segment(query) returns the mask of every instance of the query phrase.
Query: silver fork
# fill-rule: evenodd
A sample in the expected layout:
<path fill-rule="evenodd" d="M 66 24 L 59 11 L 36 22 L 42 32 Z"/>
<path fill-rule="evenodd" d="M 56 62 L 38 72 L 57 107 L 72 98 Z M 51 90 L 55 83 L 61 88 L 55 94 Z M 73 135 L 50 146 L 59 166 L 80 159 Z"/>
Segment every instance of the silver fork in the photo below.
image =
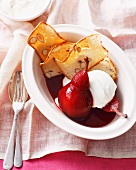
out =
<path fill-rule="evenodd" d="M 13 123 L 12 127 L 9 141 L 5 156 L 3 164 L 3 168 L 6 169 L 11 169 L 13 165 L 13 161 L 16 167 L 20 167 L 22 164 L 22 155 L 20 143 L 20 139 L 19 128 L 17 127 L 16 145 L 16 150 L 15 147 L 15 132 L 17 124 L 18 113 L 23 109 L 24 105 L 25 102 L 28 96 L 24 83 L 21 71 L 17 71 L 12 77 L 11 82 L 12 84 L 9 89 L 9 95 L 11 100 L 13 100 L 12 106 L 14 111 L 14 116 Z M 15 152 L 15 156 L 14 158 L 14 154 Z"/>

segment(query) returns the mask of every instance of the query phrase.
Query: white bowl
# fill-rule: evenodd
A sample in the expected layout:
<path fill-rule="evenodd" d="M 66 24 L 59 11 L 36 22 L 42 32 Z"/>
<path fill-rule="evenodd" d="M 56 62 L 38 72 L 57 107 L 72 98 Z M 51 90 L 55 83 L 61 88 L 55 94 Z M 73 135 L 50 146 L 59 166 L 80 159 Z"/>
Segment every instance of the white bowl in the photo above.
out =
<path fill-rule="evenodd" d="M 7 12 L 6 12 L 1 9 L 0 8 L 0 13 L 7 18 L 14 21 L 30 21 L 40 16 L 41 15 L 46 11 L 49 6 L 51 2 L 51 0 L 44 0 L 44 2 L 42 6 L 39 10 L 38 12 L 38 9 L 35 13 L 31 13 L 31 11 L 30 9 L 30 14 L 27 15 L 29 16 L 24 17 L 26 16 L 22 17 L 24 16 L 20 17 L 19 15 L 17 16 L 13 16 Z M 24 12 L 25 14 L 25 9 L 27 8 L 24 8 Z M 9 6 L 7 5 L 6 5 L 7 7 Z M 8 7 L 7 10 L 8 12 Z M 8 2 L 7 0 L 5 2 L 7 1 Z M 21 1 L 20 2 L 21 4 Z"/>
<path fill-rule="evenodd" d="M 36 53 L 31 47 L 27 45 L 24 52 L 22 64 L 22 68 L 25 84 L 29 94 L 32 99 L 37 107 L 45 117 L 46 117 L 53 123 L 64 130 L 72 134 L 85 138 L 99 140 L 108 139 L 116 137 L 124 133 L 130 129 L 134 124 L 136 120 L 136 109 L 135 105 L 136 101 L 135 89 L 136 85 L 136 74 L 135 70 L 130 61 L 123 51 L 113 42 L 105 36 L 100 34 L 102 41 L 104 47 L 109 51 L 109 55 L 112 60 L 115 64 L 117 68 L 118 72 L 118 79 L 117 84 L 118 88 L 117 92 L 120 102 L 120 109 L 123 113 L 127 113 L 128 118 L 124 118 L 116 116 L 112 122 L 105 126 L 100 128 L 94 128 L 86 127 L 76 123 L 63 114 L 55 105 L 53 100 L 48 91 L 45 80 L 43 74 L 39 65 L 40 61 Z M 82 38 L 86 36 L 97 32 L 93 31 L 89 29 L 78 27 L 80 26 L 66 25 L 56 25 L 54 27 L 59 34 L 63 37 L 70 41 L 74 41 L 75 42 Z"/>

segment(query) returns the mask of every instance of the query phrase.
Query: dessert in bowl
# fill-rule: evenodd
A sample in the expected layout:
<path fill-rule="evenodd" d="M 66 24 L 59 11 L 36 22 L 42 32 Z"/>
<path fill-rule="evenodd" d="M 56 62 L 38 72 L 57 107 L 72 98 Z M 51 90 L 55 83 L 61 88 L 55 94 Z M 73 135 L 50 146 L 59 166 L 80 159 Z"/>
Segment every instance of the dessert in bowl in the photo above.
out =
<path fill-rule="evenodd" d="M 26 46 L 23 57 L 23 73 L 26 86 L 27 89 L 36 106 L 41 112 L 44 115 L 52 122 L 56 125 L 72 134 L 85 138 L 98 140 L 103 139 L 107 139 L 115 137 L 120 135 L 124 133 L 129 129 L 130 129 L 135 122 L 136 117 L 134 113 L 135 112 L 134 101 L 135 101 L 134 88 L 136 84 L 136 80 L 134 76 L 135 71 L 131 63 L 122 50 L 110 40 L 106 37 L 94 31 L 77 26 L 67 25 L 55 25 L 54 28 L 57 32 L 62 38 L 62 42 L 57 41 L 59 45 L 59 43 L 63 43 L 63 38 L 67 40 L 68 42 L 75 43 L 87 36 L 94 35 L 99 35 L 103 46 L 108 52 L 109 57 L 115 65 L 117 69 L 117 78 L 116 82 L 117 86 L 116 95 L 119 100 L 120 105 L 119 110 L 123 113 L 128 115 L 128 118 L 124 118 L 119 116 L 115 113 L 108 113 L 103 120 L 103 112 L 101 113 L 100 118 L 102 122 L 107 121 L 105 124 L 99 125 L 94 124 L 96 123 L 90 125 L 86 124 L 86 122 L 69 118 L 60 108 L 56 106 L 55 101 L 51 94 L 50 87 L 49 83 L 53 84 L 53 90 L 56 86 L 55 91 L 58 86 L 62 86 L 62 79 L 60 84 L 61 85 L 56 85 L 56 79 L 55 82 L 47 76 L 51 74 L 44 75 L 43 73 L 48 73 L 43 71 L 45 64 L 39 64 L 42 63 L 41 59 L 37 53 L 39 54 L 39 51 L 37 51 L 28 45 Z M 30 42 L 30 37 L 32 43 L 38 42 L 43 42 L 42 36 L 36 30 L 36 34 L 33 32 L 28 39 L 28 42 Z M 42 49 L 44 56 L 48 53 Z M 107 120 L 110 114 L 110 120 Z M 55 76 L 56 77 L 62 77 L 59 75 Z M 41 45 L 38 50 L 42 48 Z M 93 122 L 96 120 L 92 118 Z M 58 91 L 62 88 L 61 87 Z"/>

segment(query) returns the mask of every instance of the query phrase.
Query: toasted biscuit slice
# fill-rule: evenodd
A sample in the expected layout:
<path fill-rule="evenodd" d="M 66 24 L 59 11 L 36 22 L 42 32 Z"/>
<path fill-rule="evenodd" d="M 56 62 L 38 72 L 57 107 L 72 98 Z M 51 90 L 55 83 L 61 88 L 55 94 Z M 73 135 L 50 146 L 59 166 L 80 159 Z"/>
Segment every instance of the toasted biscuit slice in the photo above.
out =
<path fill-rule="evenodd" d="M 46 60 L 47 56 L 49 52 L 52 48 L 55 45 L 62 44 L 60 43 L 67 41 L 59 35 L 55 30 L 54 28 L 47 24 L 43 22 L 42 22 L 40 23 L 39 23 L 32 33 L 29 35 L 31 36 L 29 36 L 27 41 L 30 46 L 33 47 L 41 59 L 42 61 Z"/>
<path fill-rule="evenodd" d="M 117 78 L 117 71 L 115 66 L 109 57 L 106 57 L 96 65 L 92 67 L 89 71 L 96 70 L 100 70 L 104 71 L 110 75 L 113 79 L 115 81 Z"/>
<path fill-rule="evenodd" d="M 42 68 L 43 72 L 45 75 L 45 76 L 49 78 L 62 74 L 62 72 L 54 60 L 54 58 L 55 58 L 60 61 L 64 61 L 67 57 L 69 53 L 73 47 L 73 45 L 76 43 L 67 42 L 65 42 L 59 45 L 54 46 L 51 50 L 48 55 L 48 58 L 44 62 L 40 64 Z"/>
<path fill-rule="evenodd" d="M 86 62 L 85 64 L 84 58 L 87 57 L 88 57 L 90 62 L 89 63 L 88 69 L 89 69 L 98 63 L 106 57 L 108 56 L 108 51 L 103 47 L 100 39 L 100 35 L 96 34 L 94 34 L 89 36 L 88 36 L 76 43 L 73 48 L 69 54 L 67 59 L 64 61 L 63 62 L 56 59 L 55 60 L 60 69 L 67 78 L 72 79 L 72 78 L 76 73 L 85 68 Z"/>

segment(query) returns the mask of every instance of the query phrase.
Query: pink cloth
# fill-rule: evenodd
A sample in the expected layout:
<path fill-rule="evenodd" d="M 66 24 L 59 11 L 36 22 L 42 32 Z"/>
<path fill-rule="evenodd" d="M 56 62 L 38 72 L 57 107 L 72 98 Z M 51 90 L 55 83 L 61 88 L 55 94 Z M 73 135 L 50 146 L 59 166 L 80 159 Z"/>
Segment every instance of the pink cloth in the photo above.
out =
<path fill-rule="evenodd" d="M 65 151 L 63 152 L 55 153 L 47 155 L 39 159 L 30 160 L 26 161 L 23 162 L 23 166 L 20 168 L 15 168 L 15 166 L 12 170 L 55 170 L 135 170 L 136 168 L 136 159 L 113 159 L 107 158 L 109 159 L 104 158 L 90 157 L 86 157 L 84 153 L 83 152 L 75 151 Z M 2 170 L 2 165 L 3 161 L 1 159 L 0 161 L 0 170 Z"/>

